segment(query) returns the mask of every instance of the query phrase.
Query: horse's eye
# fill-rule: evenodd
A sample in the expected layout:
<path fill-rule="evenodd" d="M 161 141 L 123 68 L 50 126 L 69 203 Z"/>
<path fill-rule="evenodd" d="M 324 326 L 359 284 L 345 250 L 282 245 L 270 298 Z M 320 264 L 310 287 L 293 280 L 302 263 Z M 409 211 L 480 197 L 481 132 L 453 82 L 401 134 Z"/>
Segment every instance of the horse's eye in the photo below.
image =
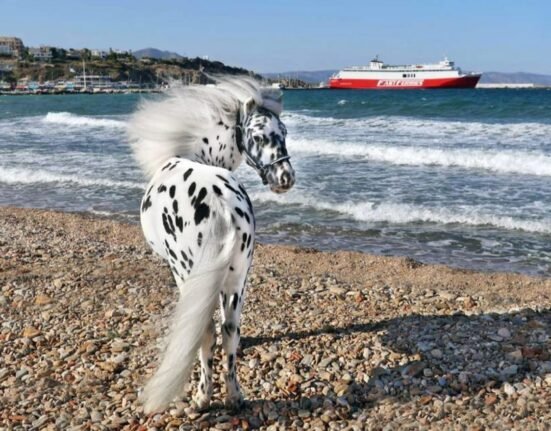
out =
<path fill-rule="evenodd" d="M 254 136 L 253 138 L 256 143 L 260 145 L 263 141 L 262 136 Z"/>

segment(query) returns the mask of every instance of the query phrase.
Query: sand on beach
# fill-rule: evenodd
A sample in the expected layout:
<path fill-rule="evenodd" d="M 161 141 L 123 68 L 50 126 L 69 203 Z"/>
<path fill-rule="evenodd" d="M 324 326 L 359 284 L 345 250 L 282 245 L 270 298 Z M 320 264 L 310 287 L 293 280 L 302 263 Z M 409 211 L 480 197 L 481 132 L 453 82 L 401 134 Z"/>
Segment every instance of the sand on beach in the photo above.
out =
<path fill-rule="evenodd" d="M 225 390 L 220 383 L 219 347 L 216 354 L 214 405 L 208 412 L 196 412 L 190 407 L 190 388 L 164 412 L 145 417 L 137 398 L 138 391 L 153 373 L 177 293 L 167 266 L 146 247 L 139 226 L 78 214 L 3 207 L 0 212 L 0 429 L 77 429 L 253 429 L 277 426 L 281 429 L 396 429 L 400 428 L 545 429 L 551 421 L 551 279 L 503 273 L 480 273 L 420 263 L 406 257 L 383 257 L 343 251 L 331 253 L 308 249 L 257 244 L 243 316 L 241 352 L 238 367 L 240 382 L 248 403 L 239 411 L 226 411 L 221 403 Z"/>

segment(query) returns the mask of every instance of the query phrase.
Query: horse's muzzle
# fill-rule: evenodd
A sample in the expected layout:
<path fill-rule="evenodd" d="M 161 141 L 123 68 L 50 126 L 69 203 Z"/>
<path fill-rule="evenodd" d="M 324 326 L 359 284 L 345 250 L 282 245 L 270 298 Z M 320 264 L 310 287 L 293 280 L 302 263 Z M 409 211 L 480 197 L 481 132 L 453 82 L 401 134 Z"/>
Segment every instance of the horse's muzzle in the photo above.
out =
<path fill-rule="evenodd" d="M 288 191 L 294 186 L 295 182 L 295 173 L 289 162 L 286 161 L 276 168 L 272 169 L 272 172 L 269 172 L 266 178 L 270 187 L 271 191 L 275 193 L 283 193 Z"/>

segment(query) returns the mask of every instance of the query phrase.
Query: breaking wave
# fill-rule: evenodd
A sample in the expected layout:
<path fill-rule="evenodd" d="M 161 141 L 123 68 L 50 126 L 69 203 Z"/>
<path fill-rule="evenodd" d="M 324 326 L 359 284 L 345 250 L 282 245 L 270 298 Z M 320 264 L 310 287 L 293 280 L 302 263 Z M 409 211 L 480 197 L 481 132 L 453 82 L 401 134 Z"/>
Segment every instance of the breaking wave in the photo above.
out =
<path fill-rule="evenodd" d="M 288 146 L 291 153 L 304 153 L 318 155 L 337 155 L 347 157 L 362 157 L 371 160 L 399 165 L 457 167 L 469 169 L 482 169 L 500 173 L 545 176 L 551 176 L 551 157 L 541 153 L 505 150 L 501 151 L 476 149 L 450 149 L 404 146 L 390 146 L 348 143 L 335 143 L 324 140 L 289 139 Z"/>
<path fill-rule="evenodd" d="M 337 138 L 340 133 L 359 133 L 363 136 L 383 136 L 392 139 L 402 137 L 411 141 L 420 138 L 434 140 L 439 139 L 443 142 L 483 144 L 490 142 L 525 143 L 541 142 L 549 144 L 548 138 L 551 134 L 551 124 L 536 122 L 520 122 L 498 123 L 469 121 L 437 120 L 395 116 L 376 116 L 364 118 L 350 118 L 318 117 L 291 112 L 283 115 L 283 119 L 287 125 L 302 128 L 316 127 L 325 129 L 330 128 Z"/>
<path fill-rule="evenodd" d="M 41 120 L 45 123 L 56 124 L 71 126 L 83 126 L 94 127 L 111 128 L 122 129 L 126 127 L 126 123 L 123 121 L 111 119 L 91 117 L 89 116 L 82 116 L 67 112 L 50 112 Z"/>
<path fill-rule="evenodd" d="M 362 222 L 385 222 L 395 224 L 427 223 L 448 224 L 457 224 L 475 226 L 489 226 L 509 230 L 522 230 L 527 232 L 551 234 L 551 220 L 523 220 L 518 218 L 484 213 L 484 209 L 479 207 L 439 208 L 431 208 L 418 205 L 387 202 L 376 203 L 372 202 L 349 202 L 337 203 L 325 202 L 313 197 L 305 196 L 295 193 L 284 195 L 277 195 L 269 192 L 252 193 L 253 199 L 260 202 L 275 202 L 282 204 L 298 205 L 324 211 L 334 211 Z"/>
<path fill-rule="evenodd" d="M 10 184 L 24 184 L 47 183 L 72 183 L 80 186 L 95 187 L 121 188 L 134 189 L 144 189 L 146 185 L 138 182 L 124 181 L 115 181 L 108 179 L 83 177 L 74 175 L 66 175 L 52 172 L 45 170 L 13 168 L 0 167 L 0 182 Z"/>

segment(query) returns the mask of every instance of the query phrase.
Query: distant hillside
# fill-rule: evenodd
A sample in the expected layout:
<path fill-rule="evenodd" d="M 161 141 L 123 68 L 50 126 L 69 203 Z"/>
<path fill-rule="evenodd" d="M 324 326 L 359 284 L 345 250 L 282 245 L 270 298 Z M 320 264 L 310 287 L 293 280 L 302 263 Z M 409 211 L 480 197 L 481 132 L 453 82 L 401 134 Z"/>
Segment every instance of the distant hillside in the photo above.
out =
<path fill-rule="evenodd" d="M 161 50 L 154 48 L 145 48 L 133 52 L 134 57 L 140 59 L 145 57 L 149 58 L 162 59 L 180 59 L 185 58 L 178 53 L 167 51 Z"/>
<path fill-rule="evenodd" d="M 523 72 L 512 73 L 490 72 L 485 72 L 481 78 L 480 83 L 506 83 L 511 84 L 528 83 L 532 83 L 538 85 L 551 86 L 551 75 L 536 74 Z"/>
<path fill-rule="evenodd" d="M 186 83 L 198 83 L 205 84 L 209 81 L 205 74 L 226 74 L 259 76 L 246 69 L 228 66 L 219 61 L 211 61 L 199 58 L 190 58 L 184 57 L 167 59 L 147 58 L 138 59 L 130 55 L 113 56 L 105 59 L 89 58 L 86 62 L 86 71 L 88 75 L 97 75 L 108 76 L 115 81 L 130 81 L 145 86 L 157 86 L 172 79 L 181 80 Z M 23 79 L 40 82 L 62 80 L 71 80 L 82 73 L 82 61 L 70 59 L 55 59 L 50 63 L 35 61 L 4 59 L 0 59 L 0 70 L 5 70 L 2 74 L 2 80 L 12 84 Z"/>
<path fill-rule="evenodd" d="M 547 75 L 522 72 L 513 73 L 491 72 L 484 72 L 480 81 L 482 83 L 532 83 L 538 85 L 551 86 L 551 75 Z M 292 71 L 276 73 L 263 73 L 262 76 L 271 79 L 297 79 L 314 84 L 318 84 L 321 82 L 327 82 L 330 76 L 339 70 L 322 70 L 320 71 Z"/>

